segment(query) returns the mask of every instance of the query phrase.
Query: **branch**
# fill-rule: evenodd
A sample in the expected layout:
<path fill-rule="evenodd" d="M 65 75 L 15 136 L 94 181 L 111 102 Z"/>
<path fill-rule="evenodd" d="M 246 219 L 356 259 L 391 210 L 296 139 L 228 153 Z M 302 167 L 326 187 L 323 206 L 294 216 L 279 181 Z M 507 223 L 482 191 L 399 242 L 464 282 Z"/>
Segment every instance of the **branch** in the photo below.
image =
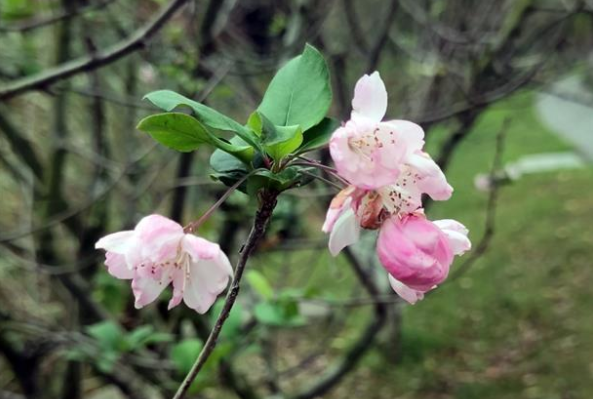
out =
<path fill-rule="evenodd" d="M 275 207 L 278 193 L 267 191 L 263 191 L 260 198 L 261 204 L 256 214 L 251 231 L 242 249 L 234 274 L 230 289 L 228 290 L 223 307 L 207 340 L 203 348 L 191 369 L 178 389 L 173 399 L 182 399 L 214 350 L 216 346 L 218 337 L 225 322 L 228 317 L 237 297 L 240 287 L 240 282 L 249 257 L 264 234 Z"/>
<path fill-rule="evenodd" d="M 0 32 L 18 32 L 23 33 L 68 19 L 75 17 L 81 14 L 97 10 L 107 6 L 116 0 L 104 0 L 99 2 L 81 7 L 72 11 L 64 10 L 54 15 L 46 17 L 33 18 L 16 24 L 0 27 Z"/>
<path fill-rule="evenodd" d="M 379 300 L 374 302 L 375 314 L 373 320 L 369 323 L 360 337 L 356 342 L 344 355 L 341 361 L 336 364 L 330 371 L 315 384 L 304 391 L 296 395 L 291 399 L 311 399 L 322 396 L 329 391 L 342 380 L 344 376 L 354 369 L 358 362 L 366 352 L 370 349 L 375 338 L 384 325 L 386 320 L 387 310 L 386 304 Z M 355 273 L 365 288 L 373 298 L 378 298 L 382 293 L 365 271 L 357 258 L 348 247 L 344 251 Z"/>
<path fill-rule="evenodd" d="M 115 44 L 104 50 L 96 53 L 78 58 L 25 78 L 19 79 L 0 88 L 0 100 L 5 100 L 31 90 L 41 89 L 56 82 L 73 76 L 82 72 L 88 72 L 109 64 L 118 60 L 146 46 L 147 43 L 165 24 L 188 0 L 172 0 L 153 20 L 143 27 L 139 29 L 127 39 Z"/>
<path fill-rule="evenodd" d="M 450 281 L 454 281 L 463 275 L 487 250 L 494 234 L 497 201 L 498 197 L 498 189 L 502 183 L 496 180 L 496 173 L 501 169 L 502 163 L 502 159 L 504 148 L 504 142 L 508 128 L 510 123 L 508 119 L 504 121 L 496 139 L 496 145 L 494 159 L 489 176 L 492 184 L 487 204 L 485 226 L 484 232 L 476 248 L 460 267 L 451 276 Z"/>

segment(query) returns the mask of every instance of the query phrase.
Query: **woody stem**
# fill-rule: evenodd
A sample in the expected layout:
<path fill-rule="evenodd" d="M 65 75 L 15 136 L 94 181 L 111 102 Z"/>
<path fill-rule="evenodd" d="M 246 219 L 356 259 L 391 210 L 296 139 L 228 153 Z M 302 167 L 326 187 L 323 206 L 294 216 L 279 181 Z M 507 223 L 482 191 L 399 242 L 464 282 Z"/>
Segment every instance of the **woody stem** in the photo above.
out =
<path fill-rule="evenodd" d="M 223 307 L 209 335 L 203 348 L 197 358 L 191 369 L 178 389 L 173 399 L 182 399 L 185 395 L 193 382 L 215 348 L 219 335 L 224 324 L 229 315 L 238 295 L 240 288 L 240 283 L 247 261 L 265 232 L 268 225 L 277 202 L 278 192 L 263 190 L 260 196 L 260 206 L 255 216 L 252 228 L 240 252 L 240 256 L 236 266 L 230 288 L 227 293 Z"/>

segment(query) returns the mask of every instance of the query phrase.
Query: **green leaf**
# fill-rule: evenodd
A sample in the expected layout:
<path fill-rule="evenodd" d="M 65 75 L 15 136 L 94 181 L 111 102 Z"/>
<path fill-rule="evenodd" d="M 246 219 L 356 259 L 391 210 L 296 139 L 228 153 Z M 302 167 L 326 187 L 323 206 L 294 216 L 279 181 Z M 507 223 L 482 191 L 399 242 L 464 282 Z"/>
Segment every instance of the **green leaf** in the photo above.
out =
<path fill-rule="evenodd" d="M 321 54 L 312 46 L 306 45 L 303 53 L 290 61 L 279 70 L 271 82 L 258 109 L 270 119 L 275 126 L 289 126 L 300 125 L 303 130 L 307 130 L 320 122 L 327 113 L 331 103 L 332 96 L 328 69 L 325 61 Z"/>
<path fill-rule="evenodd" d="M 180 375 L 184 375 L 188 373 L 201 350 L 203 346 L 202 341 L 197 339 L 187 339 L 174 345 L 171 350 L 170 355 L 171 360 L 176 367 Z"/>
<path fill-rule="evenodd" d="M 298 154 L 321 148 L 327 145 L 332 134 L 340 125 L 338 121 L 330 118 L 324 118 L 321 122 L 303 133 L 303 141 L 297 152 Z"/>
<path fill-rule="evenodd" d="M 273 298 L 274 294 L 274 290 L 266 278 L 259 272 L 255 270 L 251 270 L 246 273 L 246 278 L 248 282 L 255 291 L 264 299 L 269 300 Z"/>
<path fill-rule="evenodd" d="M 117 324 L 111 321 L 104 321 L 87 327 L 87 333 L 98 341 L 98 343 L 102 350 L 107 351 L 119 351 L 123 349 L 123 331 Z"/>
<path fill-rule="evenodd" d="M 204 144 L 214 144 L 215 139 L 198 120 L 188 115 L 180 113 L 163 113 L 149 116 L 141 120 L 136 128 L 151 135 L 155 140 L 169 148 L 183 152 L 187 152 L 195 150 Z"/>
<path fill-rule="evenodd" d="M 265 115 L 257 111 L 250 116 L 248 123 L 254 130 L 262 136 L 262 143 L 265 150 L 274 160 L 278 161 L 294 151 L 300 146 L 303 140 L 302 130 L 300 126 L 275 126 Z"/>
<path fill-rule="evenodd" d="M 204 144 L 212 145 L 241 159 L 247 162 L 253 157 L 254 149 L 237 136 L 229 142 L 219 138 L 211 132 L 200 121 L 193 117 L 182 113 L 163 113 L 146 117 L 140 121 L 137 128 L 149 134 L 160 143 L 172 149 L 183 152 L 187 152 L 195 150 Z"/>
<path fill-rule="evenodd" d="M 185 106 L 189 107 L 193 110 L 200 121 L 207 126 L 216 129 L 235 132 L 240 137 L 247 143 L 254 148 L 258 148 L 258 143 L 257 138 L 251 131 L 234 120 L 209 107 L 169 90 L 162 90 L 148 93 L 144 98 L 151 102 L 156 106 L 166 111 L 171 111 L 179 106 Z"/>

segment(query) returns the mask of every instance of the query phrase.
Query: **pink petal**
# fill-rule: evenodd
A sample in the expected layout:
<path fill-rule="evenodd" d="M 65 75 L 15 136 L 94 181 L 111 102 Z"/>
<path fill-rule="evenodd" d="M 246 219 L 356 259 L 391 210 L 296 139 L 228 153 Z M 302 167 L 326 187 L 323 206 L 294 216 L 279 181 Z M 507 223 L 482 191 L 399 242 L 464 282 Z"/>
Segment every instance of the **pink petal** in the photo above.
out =
<path fill-rule="evenodd" d="M 420 178 L 417 183 L 420 190 L 428 195 L 435 200 L 447 200 L 452 196 L 453 189 L 448 183 L 445 176 L 437 164 L 425 153 L 421 152 L 417 152 L 409 157 L 408 164 Z"/>
<path fill-rule="evenodd" d="M 447 237 L 452 251 L 456 255 L 461 255 L 471 249 L 471 243 L 467 236 L 469 231 L 463 224 L 451 219 L 445 219 L 432 222 L 442 230 Z"/>
<path fill-rule="evenodd" d="M 182 240 L 182 249 L 190 255 L 194 261 L 201 259 L 212 259 L 217 257 L 220 252 L 220 246 L 203 238 L 195 236 L 196 235 L 186 234 Z"/>
<path fill-rule="evenodd" d="M 422 149 L 424 145 L 424 137 L 425 135 L 423 129 L 418 125 L 410 121 L 404 120 L 391 120 L 381 123 L 388 126 L 397 133 L 399 145 L 406 148 L 408 155 L 412 154 Z"/>
<path fill-rule="evenodd" d="M 133 231 L 122 231 L 110 234 L 99 239 L 95 245 L 95 249 L 104 249 L 107 251 L 120 254 L 124 254 L 127 250 L 130 243 L 130 239 L 134 233 Z"/>
<path fill-rule="evenodd" d="M 392 276 L 388 275 L 389 282 L 393 290 L 403 299 L 407 302 L 413 305 L 420 300 L 424 299 L 424 292 L 411 288 L 407 286 Z"/>
<path fill-rule="evenodd" d="M 399 217 L 392 217 L 386 220 L 381 227 L 377 244 L 377 253 L 382 265 L 392 276 L 409 287 L 417 290 L 426 291 L 445 280 L 448 274 L 453 258 L 453 254 L 450 248 L 445 234 L 435 225 L 422 216 L 410 215 L 400 219 Z"/>
<path fill-rule="evenodd" d="M 105 264 L 109 273 L 113 276 L 119 279 L 132 279 L 134 276 L 134 271 L 130 268 L 128 266 L 126 262 L 125 256 L 120 254 L 108 251 L 106 254 Z"/>
<path fill-rule="evenodd" d="M 354 120 L 366 118 L 374 122 L 380 122 L 384 116 L 387 108 L 388 95 L 384 84 L 378 72 L 375 72 L 370 75 L 365 75 L 360 78 L 356 84 L 352 104 L 353 111 L 350 117 Z"/>
<path fill-rule="evenodd" d="M 351 208 L 352 198 L 347 198 L 338 208 L 334 208 L 330 205 L 327 211 L 326 218 L 322 227 L 322 231 L 325 233 L 330 233 L 332 230 L 336 222 L 343 213 L 347 210 Z"/>
<path fill-rule="evenodd" d="M 190 262 L 189 272 L 186 277 L 185 286 L 182 293 L 185 304 L 199 313 L 204 315 L 215 301 L 218 295 L 225 290 L 232 275 L 232 268 L 228 259 L 222 251 L 219 251 L 218 256 L 212 259 L 193 261 Z M 173 282 L 176 286 L 180 283 L 177 280 Z"/>
<path fill-rule="evenodd" d="M 181 240 L 184 236 L 183 227 L 177 223 L 165 217 L 155 214 L 143 218 L 137 225 L 134 231 L 136 236 L 139 241 L 139 248 L 141 248 L 141 257 L 144 259 L 149 259 L 153 262 L 160 263 L 171 258 L 175 257 Z"/>
<path fill-rule="evenodd" d="M 135 305 L 136 309 L 139 309 L 154 301 L 171 282 L 173 279 L 173 271 L 179 269 L 168 268 L 164 268 L 160 274 L 159 278 L 152 278 L 151 276 L 141 275 L 137 271 L 132 281 L 132 288 L 135 299 Z"/>
<path fill-rule="evenodd" d="M 334 225 L 330 234 L 329 243 L 328 245 L 330 252 L 333 256 L 337 256 L 342 249 L 357 242 L 360 236 L 360 226 L 353 209 L 348 209 L 341 215 Z"/>

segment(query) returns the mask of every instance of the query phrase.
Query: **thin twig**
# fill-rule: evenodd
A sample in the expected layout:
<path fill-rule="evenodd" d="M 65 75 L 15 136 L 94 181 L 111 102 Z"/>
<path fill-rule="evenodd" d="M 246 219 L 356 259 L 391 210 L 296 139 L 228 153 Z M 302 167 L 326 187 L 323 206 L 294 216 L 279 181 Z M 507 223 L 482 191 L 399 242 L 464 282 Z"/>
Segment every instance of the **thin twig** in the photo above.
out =
<path fill-rule="evenodd" d="M 145 47 L 148 42 L 165 24 L 188 0 L 172 0 L 153 20 L 143 27 L 138 30 L 127 39 L 117 43 L 102 51 L 98 51 L 92 55 L 87 55 L 64 63 L 36 74 L 19 79 L 0 88 L 0 100 L 5 100 L 31 90 L 40 89 L 62 80 L 83 72 L 88 72 L 109 64 L 116 61 Z"/>
<path fill-rule="evenodd" d="M 218 337 L 224 324 L 230 313 L 239 292 L 241 279 L 248 260 L 250 256 L 264 234 L 273 212 L 276 205 L 277 193 L 269 191 L 262 191 L 260 198 L 261 204 L 256 214 L 251 231 L 242 249 L 234 274 L 230 289 L 228 290 L 223 307 L 207 340 L 203 348 L 191 369 L 178 389 L 173 399 L 182 399 L 185 395 L 200 371 L 216 347 Z"/>
<path fill-rule="evenodd" d="M 451 276 L 450 281 L 453 281 L 459 278 L 468 271 L 471 267 L 488 249 L 494 234 L 496 214 L 496 209 L 500 183 L 496 181 L 496 175 L 502 166 L 502 159 L 504 148 L 504 143 L 510 120 L 508 119 L 504 121 L 496 139 L 496 145 L 494 159 L 489 177 L 492 184 L 489 195 L 486 212 L 485 228 L 482 236 L 476 248 L 465 261 Z"/>
<path fill-rule="evenodd" d="M 253 175 L 254 171 L 252 171 L 244 176 L 240 179 L 228 189 L 226 191 L 219 199 L 219 200 L 210 207 L 200 218 L 195 221 L 191 222 L 183 228 L 186 233 L 191 233 L 196 230 L 199 226 L 209 218 L 212 213 L 218 209 L 233 192 L 251 176 Z"/>

